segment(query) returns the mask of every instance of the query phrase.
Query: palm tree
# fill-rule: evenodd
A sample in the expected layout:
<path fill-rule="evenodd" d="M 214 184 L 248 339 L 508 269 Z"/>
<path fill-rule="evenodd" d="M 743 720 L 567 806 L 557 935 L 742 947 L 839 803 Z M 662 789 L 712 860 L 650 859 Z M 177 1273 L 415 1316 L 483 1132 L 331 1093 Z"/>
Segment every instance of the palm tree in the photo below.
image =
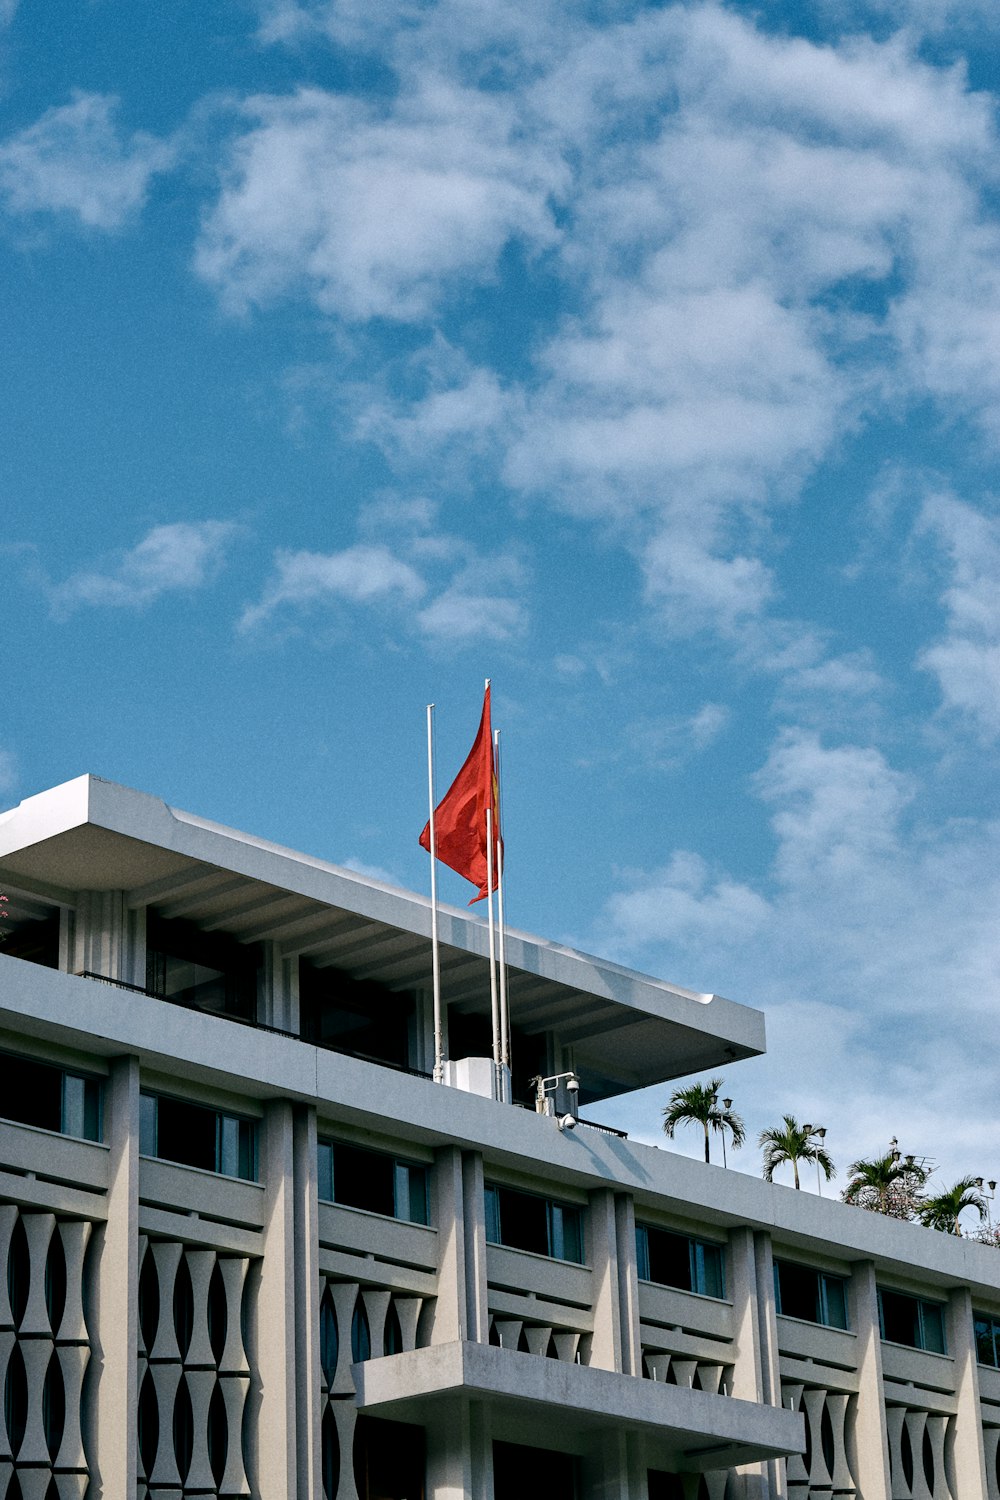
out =
<path fill-rule="evenodd" d="M 920 1210 L 920 1220 L 923 1225 L 960 1236 L 959 1215 L 967 1208 L 976 1208 L 981 1221 L 987 1217 L 987 1203 L 977 1188 L 977 1178 L 968 1176 L 959 1180 L 949 1189 L 925 1201 Z"/>
<path fill-rule="evenodd" d="M 840 1196 L 844 1202 L 893 1217 L 904 1219 L 912 1218 L 921 1205 L 920 1192 L 928 1176 L 927 1170 L 916 1164 L 912 1157 L 903 1159 L 897 1151 L 891 1151 L 880 1157 L 858 1160 L 849 1166 L 850 1180 Z"/>
<path fill-rule="evenodd" d="M 812 1126 L 800 1125 L 792 1115 L 784 1115 L 784 1126 L 768 1128 L 762 1131 L 759 1138 L 759 1144 L 763 1151 L 763 1178 L 770 1182 L 777 1167 L 787 1162 L 792 1164 L 795 1188 L 800 1189 L 798 1161 L 814 1161 L 822 1169 L 828 1181 L 835 1173 L 833 1162 L 822 1143 L 813 1138 L 814 1134 Z"/>
<path fill-rule="evenodd" d="M 675 1090 L 663 1112 L 663 1130 L 669 1138 L 674 1138 L 676 1127 L 681 1124 L 697 1123 L 703 1125 L 706 1163 L 710 1163 L 710 1132 L 722 1133 L 724 1144 L 725 1132 L 729 1131 L 734 1148 L 738 1149 L 744 1143 L 746 1136 L 744 1122 L 731 1108 L 731 1101 L 723 1101 L 723 1108 L 719 1107 L 719 1092 L 723 1086 L 723 1078 L 715 1078 L 706 1084 L 694 1084 Z"/>

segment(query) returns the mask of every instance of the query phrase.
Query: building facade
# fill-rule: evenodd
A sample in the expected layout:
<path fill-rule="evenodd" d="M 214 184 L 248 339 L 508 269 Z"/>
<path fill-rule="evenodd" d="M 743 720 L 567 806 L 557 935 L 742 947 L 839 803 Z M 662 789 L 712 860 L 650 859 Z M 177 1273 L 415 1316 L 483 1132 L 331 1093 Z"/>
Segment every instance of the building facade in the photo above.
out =
<path fill-rule="evenodd" d="M 477 1092 L 491 1041 L 487 938 L 481 921 L 442 911 L 442 983 L 451 1082 L 435 1084 L 427 901 L 206 822 L 94 777 L 82 777 L 0 815 L 0 880 L 5 898 L 0 963 L 0 1309 L 0 1500 L 141 1500 L 249 1496 L 265 1500 L 515 1500 L 1000 1500 L 1000 1256 L 992 1249 L 639 1144 L 592 1121 L 604 1099 L 762 1052 L 763 1017 L 716 996 L 695 994 L 517 933 L 507 941 L 514 1105 Z M 534 1109 L 539 1075 L 551 1079 L 552 1113 Z"/>

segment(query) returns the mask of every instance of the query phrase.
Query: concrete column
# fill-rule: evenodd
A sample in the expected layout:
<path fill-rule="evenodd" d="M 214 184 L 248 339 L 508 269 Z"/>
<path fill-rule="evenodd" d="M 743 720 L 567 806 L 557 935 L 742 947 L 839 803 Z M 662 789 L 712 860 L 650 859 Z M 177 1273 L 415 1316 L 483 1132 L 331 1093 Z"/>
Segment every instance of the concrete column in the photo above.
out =
<path fill-rule="evenodd" d="M 83 891 L 79 893 L 74 932 L 72 967 L 73 972 L 85 971 L 128 982 L 144 983 L 144 974 L 140 980 L 133 979 L 131 956 L 131 913 L 127 907 L 125 891 Z"/>
<path fill-rule="evenodd" d="M 486 1227 L 485 1222 L 485 1189 L 482 1157 L 476 1153 L 466 1152 L 463 1156 L 462 1178 L 463 1182 L 463 1210 L 466 1274 L 466 1338 L 472 1341 L 488 1343 L 489 1329 Z"/>
<path fill-rule="evenodd" d="M 859 1386 L 853 1422 L 848 1421 L 847 1446 L 848 1458 L 861 1495 L 867 1500 L 891 1500 L 888 1442 L 885 1428 L 881 1346 L 874 1262 L 862 1261 L 854 1263 L 848 1290 L 849 1321 L 857 1336 Z"/>
<path fill-rule="evenodd" d="M 449 1403 L 447 1410 L 435 1415 L 425 1426 L 427 1494 L 428 1500 L 494 1500 L 492 1460 L 492 1435 L 488 1408 L 484 1402 L 465 1399 L 456 1404 Z"/>
<path fill-rule="evenodd" d="M 434 1305 L 431 1341 L 435 1345 L 470 1338 L 467 1299 L 466 1243 L 462 1153 L 457 1147 L 447 1146 L 436 1151 L 432 1182 L 434 1219 L 438 1232 L 438 1294 Z"/>
<path fill-rule="evenodd" d="M 104 1126 L 109 1152 L 108 1217 L 90 1262 L 97 1267 L 89 1280 L 86 1315 L 93 1351 L 87 1379 L 97 1378 L 96 1400 L 85 1402 L 84 1443 L 93 1479 L 90 1494 L 103 1500 L 135 1500 L 137 1465 L 136 1436 L 137 1431 L 139 1090 L 138 1059 L 126 1057 L 113 1060 L 105 1091 Z"/>
<path fill-rule="evenodd" d="M 638 1293 L 638 1281 L 634 1205 L 631 1195 L 620 1193 L 615 1196 L 616 1243 L 618 1266 L 619 1312 L 622 1346 L 622 1368 L 624 1372 L 641 1378 L 643 1372 Z"/>
<path fill-rule="evenodd" d="M 581 1460 L 582 1500 L 648 1500 L 648 1482 L 641 1438 L 618 1431 L 602 1433 L 593 1443 Z"/>
<path fill-rule="evenodd" d="M 294 1273 L 297 1470 L 300 1495 L 307 1497 L 320 1495 L 322 1487 L 321 1471 L 321 1409 L 319 1335 L 319 1248 L 316 1111 L 305 1106 L 294 1106 L 293 1117 L 295 1269 Z"/>
<path fill-rule="evenodd" d="M 753 1231 L 748 1226 L 731 1229 L 728 1246 L 726 1291 L 733 1304 L 734 1357 L 731 1395 L 735 1398 L 756 1402 L 763 1401 L 763 1366 L 761 1320 L 757 1289 L 757 1266 Z M 772 1480 L 765 1462 L 743 1465 L 739 1471 L 742 1493 L 741 1500 L 762 1500 L 769 1495 Z"/>
<path fill-rule="evenodd" d="M 299 980 L 299 961 L 297 956 L 280 959 L 280 971 L 276 966 L 275 975 L 275 983 L 280 986 L 275 995 L 275 1014 L 281 1018 L 272 1023 L 297 1035 L 300 1033 L 301 1020 Z"/>
<path fill-rule="evenodd" d="M 983 1447 L 982 1428 L 971 1294 L 968 1287 L 960 1286 L 951 1290 L 946 1311 L 946 1328 L 947 1348 L 955 1363 L 955 1388 L 957 1407 L 954 1423 L 954 1441 L 951 1451 L 952 1468 L 948 1475 L 951 1492 L 965 1500 L 989 1500 Z"/>
<path fill-rule="evenodd" d="M 774 1284 L 774 1265 L 771 1238 L 766 1232 L 758 1231 L 753 1235 L 754 1276 L 757 1311 L 757 1334 L 760 1363 L 760 1400 L 770 1405 L 782 1406 L 782 1401 Z M 785 1460 L 776 1458 L 761 1465 L 757 1472 L 767 1479 L 764 1493 L 776 1500 L 786 1500 L 788 1492 Z"/>
<path fill-rule="evenodd" d="M 257 1461 L 256 1491 L 262 1500 L 298 1500 L 299 1451 L 296 1433 L 295 1312 L 295 1240 L 294 1137 L 292 1105 L 285 1100 L 267 1103 L 262 1134 L 261 1167 L 265 1193 L 264 1245 L 253 1323 L 253 1361 L 259 1386 L 256 1443 Z"/>
<path fill-rule="evenodd" d="M 616 1371 L 622 1370 L 622 1334 L 615 1196 L 609 1188 L 590 1192 L 588 1221 L 589 1257 L 593 1277 L 594 1301 L 593 1307 L 594 1327 L 590 1364 L 599 1368 Z"/>

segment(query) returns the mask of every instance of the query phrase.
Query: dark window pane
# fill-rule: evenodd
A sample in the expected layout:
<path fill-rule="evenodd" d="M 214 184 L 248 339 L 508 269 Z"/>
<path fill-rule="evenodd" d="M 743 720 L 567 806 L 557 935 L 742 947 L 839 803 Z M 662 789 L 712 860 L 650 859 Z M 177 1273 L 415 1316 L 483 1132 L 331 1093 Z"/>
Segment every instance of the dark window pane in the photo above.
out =
<path fill-rule="evenodd" d="M 0 1053 L 0 1115 L 15 1122 L 58 1132 L 62 1127 L 62 1070 L 24 1058 Z"/>
<path fill-rule="evenodd" d="M 488 1243 L 500 1245 L 501 1241 L 498 1188 L 488 1184 L 485 1189 L 485 1203 L 486 1237 Z"/>
<path fill-rule="evenodd" d="M 993 1320 L 985 1316 L 977 1316 L 974 1323 L 977 1358 L 979 1363 L 993 1367 L 997 1367 L 997 1358 L 994 1337 L 994 1326 Z"/>
<path fill-rule="evenodd" d="M 648 1232 L 649 1279 L 654 1282 L 688 1291 L 692 1290 L 690 1239 L 684 1236 L 650 1228 Z"/>
<path fill-rule="evenodd" d="M 939 1304 L 921 1302 L 921 1312 L 922 1348 L 930 1352 L 945 1353 L 945 1344 L 943 1310 Z"/>
<path fill-rule="evenodd" d="M 839 1277 L 824 1275 L 822 1281 L 825 1304 L 825 1320 L 828 1326 L 845 1330 L 848 1326 L 847 1318 L 846 1283 Z"/>
<path fill-rule="evenodd" d="M 181 1005 L 254 1020 L 257 1008 L 257 980 L 260 956 L 258 947 L 241 944 L 223 934 L 203 932 L 188 921 L 166 919 L 151 910 L 147 917 L 147 959 L 146 988 Z"/>
<path fill-rule="evenodd" d="M 333 1149 L 333 1194 L 335 1203 L 392 1217 L 395 1209 L 394 1186 L 394 1164 L 391 1156 L 335 1142 Z"/>
<path fill-rule="evenodd" d="M 642 1280 L 650 1280 L 648 1240 L 647 1230 L 644 1226 L 636 1225 L 636 1234 L 637 1276 Z"/>
<path fill-rule="evenodd" d="M 157 1136 L 156 1155 L 161 1159 L 213 1172 L 217 1169 L 217 1113 L 212 1109 L 162 1096 L 157 1099 Z"/>
<path fill-rule="evenodd" d="M 811 1268 L 780 1260 L 776 1265 L 776 1271 L 779 1299 L 779 1310 L 782 1315 L 816 1323 L 820 1321 L 819 1274 Z"/>
<path fill-rule="evenodd" d="M 359 981 L 333 967 L 317 968 L 303 961 L 300 965 L 300 1000 L 301 1034 L 303 1038 L 366 1060 L 402 1067 L 409 1065 L 409 1027 L 414 1008 L 413 997 L 406 993 L 395 993 L 372 981 Z"/>
<path fill-rule="evenodd" d="M 318 1195 L 320 1200 L 333 1201 L 333 1158 L 332 1145 L 327 1142 L 319 1141 L 317 1149 L 317 1163 Z"/>
<path fill-rule="evenodd" d="M 504 1188 L 497 1188 L 501 1243 L 506 1247 L 519 1249 L 542 1255 L 550 1254 L 547 1204 L 546 1199 Z"/>
<path fill-rule="evenodd" d="M 553 1204 L 551 1208 L 551 1243 L 550 1252 L 553 1257 L 579 1264 L 583 1262 L 583 1247 L 582 1216 L 579 1209 L 575 1207 Z"/>
<path fill-rule="evenodd" d="M 903 1294 L 882 1290 L 879 1295 L 882 1329 L 882 1336 L 886 1341 L 917 1348 L 921 1347 L 918 1300 Z"/>
<path fill-rule="evenodd" d="M 694 1290 L 703 1295 L 720 1298 L 724 1295 L 723 1276 L 723 1260 L 721 1247 L 695 1241 L 693 1245 L 694 1257 Z"/>

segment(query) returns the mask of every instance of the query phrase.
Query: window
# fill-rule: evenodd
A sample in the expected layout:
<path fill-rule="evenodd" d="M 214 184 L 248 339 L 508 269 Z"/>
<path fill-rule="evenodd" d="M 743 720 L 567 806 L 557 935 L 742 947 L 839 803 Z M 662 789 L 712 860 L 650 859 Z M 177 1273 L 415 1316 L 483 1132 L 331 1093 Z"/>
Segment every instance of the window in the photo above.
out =
<path fill-rule="evenodd" d="M 724 1297 L 723 1249 L 721 1245 L 642 1225 L 636 1225 L 636 1238 L 638 1273 L 640 1279 L 719 1299 Z"/>
<path fill-rule="evenodd" d="M 881 1337 L 885 1341 L 940 1354 L 946 1353 L 942 1305 L 897 1292 L 879 1289 L 878 1298 Z"/>
<path fill-rule="evenodd" d="M 140 1097 L 140 1153 L 171 1162 L 250 1181 L 256 1181 L 256 1122 L 172 1097 L 143 1093 Z"/>
<path fill-rule="evenodd" d="M 539 1196 L 493 1185 L 487 1185 L 485 1191 L 486 1239 L 490 1243 L 581 1264 L 584 1258 L 582 1216 L 581 1209 Z"/>
<path fill-rule="evenodd" d="M 777 1311 L 780 1315 L 840 1329 L 847 1329 L 846 1282 L 844 1278 L 790 1262 L 777 1260 L 774 1264 L 774 1276 Z"/>
<path fill-rule="evenodd" d="M 427 1169 L 423 1166 L 396 1158 L 388 1154 L 341 1143 L 321 1140 L 318 1146 L 318 1192 L 321 1199 L 354 1208 L 420 1224 L 428 1224 Z"/>
<path fill-rule="evenodd" d="M 166 919 L 151 909 L 147 915 L 147 936 L 146 988 L 151 993 L 192 1008 L 256 1020 L 259 959 L 259 949 L 251 945 L 244 945 L 223 934 L 203 932 L 193 923 L 178 919 Z"/>
<path fill-rule="evenodd" d="M 976 1357 L 981 1365 L 993 1365 L 994 1370 L 1000 1370 L 1000 1317 L 991 1317 L 989 1313 L 973 1313 L 973 1324 L 976 1330 Z"/>
<path fill-rule="evenodd" d="M 16 1055 L 0 1053 L 0 1116 L 12 1121 L 88 1140 L 100 1141 L 102 1132 L 102 1084 L 100 1080 Z"/>
<path fill-rule="evenodd" d="M 1000 1319 L 987 1314 L 976 1312 L 974 1316 L 974 1328 L 978 1363 L 1000 1369 Z"/>
<path fill-rule="evenodd" d="M 299 966 L 300 1028 L 302 1038 L 364 1060 L 405 1069 L 410 1061 L 409 1031 L 414 1010 L 414 1000 L 411 994 L 394 992 L 373 981 L 360 981 L 333 967 L 317 967 L 302 959 Z"/>

